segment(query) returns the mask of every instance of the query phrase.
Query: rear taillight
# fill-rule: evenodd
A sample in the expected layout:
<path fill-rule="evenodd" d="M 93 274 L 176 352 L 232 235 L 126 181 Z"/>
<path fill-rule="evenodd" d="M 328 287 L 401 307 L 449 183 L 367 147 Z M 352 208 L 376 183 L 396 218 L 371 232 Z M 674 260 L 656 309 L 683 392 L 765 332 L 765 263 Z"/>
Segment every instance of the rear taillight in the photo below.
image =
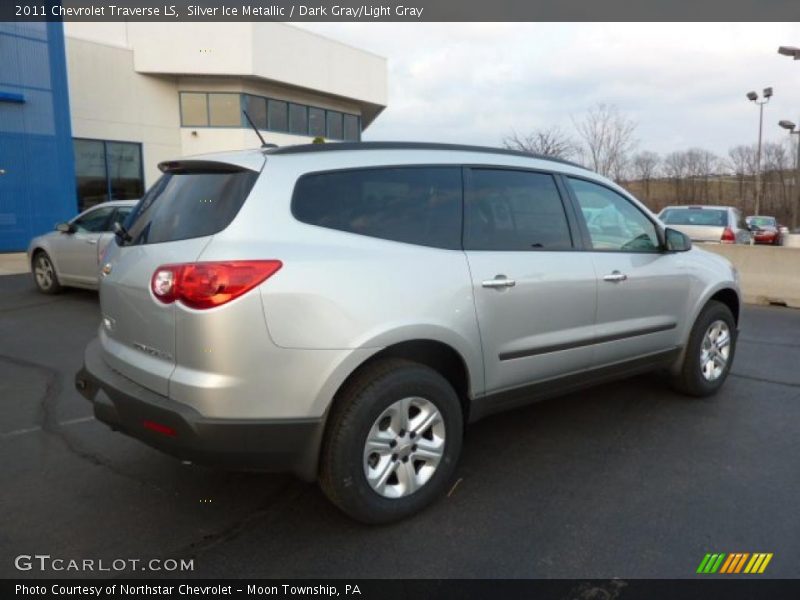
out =
<path fill-rule="evenodd" d="M 721 238 L 721 243 L 734 243 L 736 240 L 734 232 L 730 228 L 726 227 L 723 232 Z"/>
<path fill-rule="evenodd" d="M 178 301 L 191 308 L 200 309 L 212 308 L 226 303 L 240 296 L 269 278 L 282 267 L 282 262 L 277 260 L 256 260 L 254 261 L 237 261 L 205 262 L 165 265 L 158 267 L 151 278 L 151 291 L 158 300 L 166 304 Z"/>

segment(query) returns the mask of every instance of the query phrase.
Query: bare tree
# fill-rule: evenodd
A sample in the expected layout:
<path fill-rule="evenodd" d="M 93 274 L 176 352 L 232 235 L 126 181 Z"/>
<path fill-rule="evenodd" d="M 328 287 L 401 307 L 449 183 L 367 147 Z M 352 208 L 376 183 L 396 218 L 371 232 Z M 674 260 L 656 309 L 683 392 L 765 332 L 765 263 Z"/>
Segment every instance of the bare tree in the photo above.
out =
<path fill-rule="evenodd" d="M 650 183 L 657 175 L 661 163 L 661 159 L 659 155 L 650 151 L 643 151 L 632 157 L 631 166 L 634 178 L 641 182 L 644 188 L 644 195 L 646 200 L 650 201 Z"/>
<path fill-rule="evenodd" d="M 763 212 L 779 216 L 781 220 L 785 220 L 789 215 L 791 206 L 791 190 L 787 176 L 792 166 L 792 151 L 785 141 L 781 143 L 769 142 L 765 143 L 763 149 L 763 163 L 764 207 Z"/>
<path fill-rule="evenodd" d="M 538 129 L 526 135 L 521 135 L 515 132 L 503 139 L 502 144 L 505 148 L 551 157 L 566 159 L 573 157 L 577 151 L 577 145 L 573 139 L 563 132 L 555 125 L 554 127 Z"/>
<path fill-rule="evenodd" d="M 635 146 L 636 142 L 634 136 L 636 128 L 636 123 L 620 114 L 616 107 L 601 103 L 589 110 L 586 116 L 581 120 L 573 119 L 573 123 L 583 143 L 588 166 L 604 176 L 611 177 L 621 174 L 624 170 L 626 159 Z"/>
<path fill-rule="evenodd" d="M 686 157 L 684 152 L 673 152 L 666 155 L 664 159 L 663 166 L 664 174 L 672 181 L 674 188 L 674 196 L 676 201 L 680 203 L 683 189 L 684 180 L 687 174 L 687 170 Z"/>
<path fill-rule="evenodd" d="M 755 173 L 756 157 L 756 148 L 752 145 L 739 145 L 729 149 L 728 153 L 730 166 L 736 178 L 738 185 L 738 190 L 739 200 L 743 208 L 745 205 L 745 183 L 747 179 L 753 177 Z"/>
<path fill-rule="evenodd" d="M 710 191 L 710 178 L 717 170 L 718 160 L 715 154 L 701 148 L 691 148 L 683 153 L 686 171 L 687 185 L 685 191 L 687 196 L 686 199 L 693 203 L 709 203 Z"/>

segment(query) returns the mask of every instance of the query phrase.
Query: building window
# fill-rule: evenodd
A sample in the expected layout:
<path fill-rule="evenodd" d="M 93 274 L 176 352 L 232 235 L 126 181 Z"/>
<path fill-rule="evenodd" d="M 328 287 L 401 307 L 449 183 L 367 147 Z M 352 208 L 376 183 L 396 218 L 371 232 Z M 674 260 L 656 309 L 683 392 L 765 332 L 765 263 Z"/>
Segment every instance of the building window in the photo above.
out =
<path fill-rule="evenodd" d="M 342 139 L 343 130 L 342 121 L 342 113 L 335 111 L 327 111 L 326 115 L 327 121 L 327 137 L 335 140 Z"/>
<path fill-rule="evenodd" d="M 212 93 L 208 94 L 209 124 L 213 127 L 241 127 L 242 120 L 240 94 L 232 93 Z"/>
<path fill-rule="evenodd" d="M 182 127 L 251 127 L 241 112 L 245 110 L 258 129 L 314 137 L 322 137 L 333 140 L 359 141 L 361 133 L 361 120 L 359 116 L 316 107 L 248 94 L 213 92 L 180 92 L 181 122 Z"/>
<path fill-rule="evenodd" d="M 344 114 L 344 132 L 343 138 L 347 141 L 358 141 L 360 138 L 360 134 L 359 117 L 348 114 Z"/>
<path fill-rule="evenodd" d="M 288 106 L 287 102 L 270 99 L 268 101 L 268 129 L 274 131 L 284 132 L 288 130 Z"/>
<path fill-rule="evenodd" d="M 246 94 L 243 97 L 243 106 L 250 118 L 258 129 L 267 130 L 267 99 L 262 97 Z M 245 121 L 244 125 L 249 126 Z"/>
<path fill-rule="evenodd" d="M 80 212 L 100 202 L 124 199 L 135 199 L 141 197 L 144 191 L 141 144 L 126 142 L 80 139 L 75 138 L 73 142 L 74 148 L 78 205 Z"/>
<path fill-rule="evenodd" d="M 289 132 L 294 134 L 303 135 L 308 135 L 308 107 L 302 105 L 291 103 L 289 106 Z"/>
<path fill-rule="evenodd" d="M 187 127 L 196 126 L 204 127 L 208 125 L 208 113 L 207 94 L 203 93 L 180 93 L 180 102 L 182 125 Z"/>
<path fill-rule="evenodd" d="M 323 109 L 311 107 L 309 109 L 309 135 L 315 137 L 326 137 L 325 111 Z"/>

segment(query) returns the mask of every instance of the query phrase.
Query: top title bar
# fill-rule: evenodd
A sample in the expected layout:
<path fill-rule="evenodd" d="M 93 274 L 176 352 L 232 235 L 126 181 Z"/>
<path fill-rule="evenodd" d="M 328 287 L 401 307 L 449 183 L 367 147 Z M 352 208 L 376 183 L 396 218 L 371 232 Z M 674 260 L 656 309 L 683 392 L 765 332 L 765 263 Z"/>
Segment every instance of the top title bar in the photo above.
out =
<path fill-rule="evenodd" d="M 204 0 L 0 0 L 0 21 L 129 21 L 194 22 L 271 20 L 275 21 L 384 22 L 450 22 L 619 21 L 800 21 L 800 2 L 793 0 L 415 0 L 367 3 L 357 0 Z"/>

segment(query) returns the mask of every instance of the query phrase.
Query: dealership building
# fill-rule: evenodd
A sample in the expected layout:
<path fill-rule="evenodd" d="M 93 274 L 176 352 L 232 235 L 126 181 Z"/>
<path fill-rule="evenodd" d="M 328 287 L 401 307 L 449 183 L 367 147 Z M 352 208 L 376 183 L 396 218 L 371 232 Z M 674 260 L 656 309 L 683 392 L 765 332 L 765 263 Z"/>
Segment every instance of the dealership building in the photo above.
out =
<path fill-rule="evenodd" d="M 245 110 L 268 143 L 283 145 L 306 143 L 319 136 L 330 142 L 358 140 L 387 104 L 387 66 L 382 57 L 283 23 L 71 23 L 0 23 L 0 227 L 0 252 L 25 249 L 29 240 L 85 208 L 110 199 L 138 198 L 159 175 L 158 162 L 180 156 L 253 147 L 261 143 L 244 118 Z"/>

